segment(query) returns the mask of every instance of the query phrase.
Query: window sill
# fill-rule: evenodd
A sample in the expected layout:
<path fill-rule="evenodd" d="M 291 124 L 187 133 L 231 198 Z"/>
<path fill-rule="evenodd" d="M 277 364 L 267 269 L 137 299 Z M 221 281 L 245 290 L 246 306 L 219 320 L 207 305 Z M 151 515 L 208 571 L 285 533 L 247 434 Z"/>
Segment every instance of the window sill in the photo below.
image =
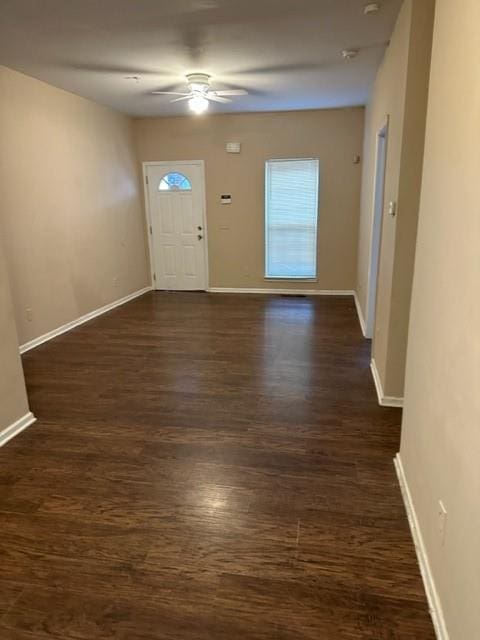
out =
<path fill-rule="evenodd" d="M 318 278 L 293 277 L 283 277 L 268 276 L 264 276 L 264 280 L 267 281 L 276 281 L 299 282 L 306 282 L 313 283 L 318 282 Z"/>

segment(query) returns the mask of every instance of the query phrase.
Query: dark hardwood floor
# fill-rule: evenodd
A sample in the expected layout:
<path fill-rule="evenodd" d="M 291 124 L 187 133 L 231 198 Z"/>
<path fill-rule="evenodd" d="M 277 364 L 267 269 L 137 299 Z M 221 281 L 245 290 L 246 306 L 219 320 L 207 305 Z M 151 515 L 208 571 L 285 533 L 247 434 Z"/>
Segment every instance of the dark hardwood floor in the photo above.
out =
<path fill-rule="evenodd" d="M 31 406 L 39 421 L 0 450 L 0 639 L 5 640 L 171 640 L 433 640 L 434 635 L 392 460 L 399 446 L 400 411 L 378 407 L 369 368 L 369 343 L 362 338 L 352 299 L 150 293 L 24 355 L 24 363 Z"/>

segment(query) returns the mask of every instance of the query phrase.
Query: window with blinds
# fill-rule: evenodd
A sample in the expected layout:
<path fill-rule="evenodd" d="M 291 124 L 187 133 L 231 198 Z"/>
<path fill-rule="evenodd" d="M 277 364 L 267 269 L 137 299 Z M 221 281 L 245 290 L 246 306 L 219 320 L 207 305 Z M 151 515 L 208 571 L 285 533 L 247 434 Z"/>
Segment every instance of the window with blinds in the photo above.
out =
<path fill-rule="evenodd" d="M 266 278 L 301 278 L 306 279 L 315 278 L 317 274 L 317 235 L 319 172 L 319 161 L 315 159 L 291 159 L 287 160 L 268 160 L 266 166 L 265 274 Z"/>

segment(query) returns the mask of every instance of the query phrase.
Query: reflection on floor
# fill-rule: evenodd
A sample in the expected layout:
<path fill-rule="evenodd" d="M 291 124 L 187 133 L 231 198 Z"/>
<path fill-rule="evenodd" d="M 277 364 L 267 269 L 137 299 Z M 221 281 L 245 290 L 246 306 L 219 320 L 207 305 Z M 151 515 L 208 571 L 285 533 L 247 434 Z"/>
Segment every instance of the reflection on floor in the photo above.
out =
<path fill-rule="evenodd" d="M 378 407 L 369 369 L 369 343 L 362 338 L 352 299 L 150 293 L 26 354 L 24 361 L 31 404 L 39 422 L 1 449 L 0 638 L 20 640 L 72 639 L 165 640 L 255 640 L 434 639 L 433 631 L 392 461 L 399 445 L 400 411 Z"/>

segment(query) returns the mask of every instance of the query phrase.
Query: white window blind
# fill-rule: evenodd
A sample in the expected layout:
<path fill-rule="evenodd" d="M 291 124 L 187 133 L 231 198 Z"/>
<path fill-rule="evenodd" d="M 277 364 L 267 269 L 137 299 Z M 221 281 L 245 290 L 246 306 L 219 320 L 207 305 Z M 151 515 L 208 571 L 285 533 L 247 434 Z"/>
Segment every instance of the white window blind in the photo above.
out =
<path fill-rule="evenodd" d="M 319 162 L 315 159 L 293 159 L 289 160 L 269 160 L 266 164 L 266 222 L 265 275 L 269 278 L 315 278 L 317 273 L 317 230 L 318 208 Z"/>

